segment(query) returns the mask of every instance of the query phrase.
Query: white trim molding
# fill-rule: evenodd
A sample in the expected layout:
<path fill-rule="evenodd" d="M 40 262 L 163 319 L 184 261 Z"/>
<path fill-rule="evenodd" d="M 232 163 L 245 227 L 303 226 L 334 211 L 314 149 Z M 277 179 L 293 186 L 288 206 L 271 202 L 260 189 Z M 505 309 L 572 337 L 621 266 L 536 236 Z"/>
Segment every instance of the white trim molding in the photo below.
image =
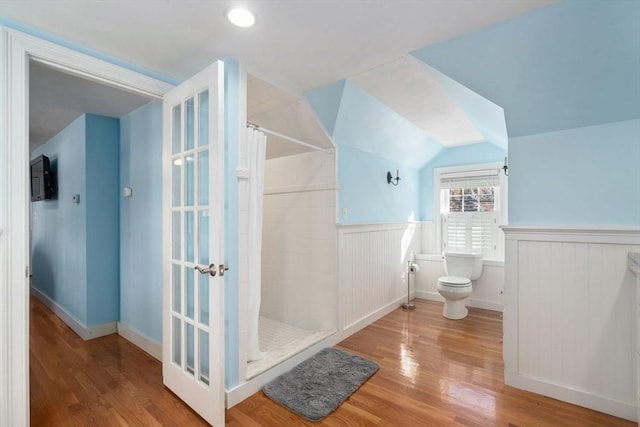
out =
<path fill-rule="evenodd" d="M 578 242 L 606 243 L 619 244 L 640 244 L 640 227 L 588 226 L 575 227 L 561 226 L 520 226 L 509 225 L 500 227 L 505 233 L 506 239 L 517 240 L 524 240 Z"/>
<path fill-rule="evenodd" d="M 636 370 L 638 302 L 636 298 L 636 282 L 628 266 L 628 253 L 640 251 L 640 227 L 561 227 L 539 226 L 505 226 L 506 246 L 504 303 L 504 338 L 505 384 L 569 402 L 637 422 Z"/>
<path fill-rule="evenodd" d="M 159 99 L 173 86 L 167 83 L 131 70 L 15 30 L 0 26 L 0 228 L 4 231 L 0 236 L 0 425 L 29 426 L 29 392 L 28 351 L 29 257 L 28 253 L 29 208 L 28 161 L 29 61 L 36 61 L 61 71 L 155 99 Z"/>

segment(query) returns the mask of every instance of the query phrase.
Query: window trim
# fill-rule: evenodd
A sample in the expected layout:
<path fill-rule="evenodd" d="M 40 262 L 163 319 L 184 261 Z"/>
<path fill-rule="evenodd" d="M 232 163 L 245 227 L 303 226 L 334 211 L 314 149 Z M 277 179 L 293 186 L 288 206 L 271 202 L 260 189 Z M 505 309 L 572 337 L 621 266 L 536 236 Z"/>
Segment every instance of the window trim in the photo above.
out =
<path fill-rule="evenodd" d="M 434 190 L 433 194 L 434 204 L 433 220 L 436 239 L 436 248 L 443 254 L 443 231 L 441 213 L 441 175 L 446 174 L 475 172 L 485 170 L 499 170 L 498 174 L 500 185 L 498 193 L 500 210 L 498 217 L 498 227 L 507 224 L 508 216 L 508 201 L 507 197 L 508 191 L 508 181 L 505 175 L 502 171 L 503 162 L 492 162 L 490 163 L 473 164 L 448 167 L 434 168 Z M 499 227 L 498 237 L 497 260 L 504 261 L 504 234 Z"/>

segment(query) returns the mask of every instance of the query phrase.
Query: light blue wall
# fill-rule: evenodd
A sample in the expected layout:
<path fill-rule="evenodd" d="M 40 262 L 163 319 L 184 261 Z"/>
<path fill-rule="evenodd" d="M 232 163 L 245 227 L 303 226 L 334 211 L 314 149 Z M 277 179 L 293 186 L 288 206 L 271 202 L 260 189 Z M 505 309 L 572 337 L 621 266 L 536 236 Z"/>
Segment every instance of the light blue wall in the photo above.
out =
<path fill-rule="evenodd" d="M 86 154 L 85 172 L 87 191 L 85 195 L 87 222 L 86 234 L 87 268 L 87 326 L 93 326 L 119 320 L 119 209 L 118 187 L 119 177 L 119 119 L 86 114 L 85 118 L 86 122 Z"/>
<path fill-rule="evenodd" d="M 488 143 L 481 143 L 457 147 L 448 148 L 442 151 L 439 155 L 420 170 L 420 186 L 421 190 L 420 215 L 420 220 L 427 221 L 433 220 L 434 214 L 434 169 L 437 168 L 496 162 L 503 163 L 506 154 L 504 149 Z"/>
<path fill-rule="evenodd" d="M 306 92 L 307 99 L 318 115 L 318 118 L 322 123 L 329 135 L 333 135 L 337 118 L 339 113 L 346 80 L 341 80 L 330 85 Z"/>
<path fill-rule="evenodd" d="M 511 224 L 608 225 L 640 226 L 640 119 L 510 139 L 509 146 L 509 215 Z"/>
<path fill-rule="evenodd" d="M 638 166 L 639 162 L 637 121 L 640 115 L 640 1 L 565 0 L 533 12 L 414 52 L 415 56 L 434 68 L 504 108 L 509 136 L 509 223 L 523 225 L 638 225 Z M 428 218 L 430 208 L 425 202 L 424 218 Z M 628 190 L 624 198 L 620 189 Z"/>
<path fill-rule="evenodd" d="M 418 171 L 386 159 L 359 150 L 343 144 L 340 148 L 338 159 L 339 185 L 340 183 L 338 218 L 342 224 L 403 222 L 418 219 L 419 197 L 419 176 Z M 397 168 L 401 179 L 397 186 L 387 183 L 386 175 L 389 170 L 395 178 Z M 347 208 L 348 212 L 347 217 L 343 218 L 343 208 Z"/>
<path fill-rule="evenodd" d="M 120 309 L 120 322 L 145 337 L 160 344 L 162 340 L 162 102 L 154 101 L 141 107 L 129 114 L 120 118 Z M 124 187 L 131 187 L 133 191 L 132 197 L 124 198 L 121 192 Z"/>
<path fill-rule="evenodd" d="M 31 154 L 32 159 L 41 154 L 46 155 L 50 160 L 58 181 L 58 199 L 32 202 L 32 285 L 50 298 L 82 324 L 87 325 L 87 289 L 86 238 L 85 167 L 85 119 L 82 115 L 58 134 Z M 71 201 L 74 194 L 81 194 L 81 204 L 76 204 Z"/>
<path fill-rule="evenodd" d="M 636 0 L 565 0 L 514 18 L 413 52 L 415 57 L 505 109 L 509 138 L 514 137 L 640 118 L 640 60 L 640 2 Z"/>
<path fill-rule="evenodd" d="M 57 200 L 32 203 L 33 213 L 32 247 L 33 259 L 33 285 L 79 321 L 83 326 L 90 327 L 118 320 L 119 245 L 118 232 L 119 211 L 117 193 L 118 180 L 119 124 L 117 119 L 88 115 L 83 115 L 40 148 L 32 153 L 32 158 L 43 153 L 55 162 L 59 193 Z M 80 195 L 80 203 L 72 203 L 72 197 L 76 194 Z"/>
<path fill-rule="evenodd" d="M 225 96 L 224 103 L 225 115 L 224 120 L 225 136 L 225 258 L 224 263 L 231 268 L 225 274 L 225 387 L 229 389 L 239 384 L 240 380 L 239 373 L 239 264 L 238 239 L 238 185 L 236 171 L 238 165 L 239 147 L 239 104 L 240 100 L 239 91 L 240 78 L 239 65 L 236 61 L 228 57 L 224 61 L 224 76 Z"/>

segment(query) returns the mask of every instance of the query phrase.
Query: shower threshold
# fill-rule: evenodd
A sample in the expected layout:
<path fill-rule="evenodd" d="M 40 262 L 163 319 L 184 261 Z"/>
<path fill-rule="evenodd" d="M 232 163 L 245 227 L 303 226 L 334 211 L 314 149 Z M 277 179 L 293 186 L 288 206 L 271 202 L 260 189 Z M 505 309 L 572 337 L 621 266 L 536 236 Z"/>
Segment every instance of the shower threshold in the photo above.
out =
<path fill-rule="evenodd" d="M 335 333 L 337 329 L 319 330 L 308 330 L 291 325 L 261 316 L 259 320 L 259 337 L 261 350 L 266 353 L 265 357 L 259 360 L 248 363 L 246 372 L 248 380 L 262 373 L 331 335 Z"/>

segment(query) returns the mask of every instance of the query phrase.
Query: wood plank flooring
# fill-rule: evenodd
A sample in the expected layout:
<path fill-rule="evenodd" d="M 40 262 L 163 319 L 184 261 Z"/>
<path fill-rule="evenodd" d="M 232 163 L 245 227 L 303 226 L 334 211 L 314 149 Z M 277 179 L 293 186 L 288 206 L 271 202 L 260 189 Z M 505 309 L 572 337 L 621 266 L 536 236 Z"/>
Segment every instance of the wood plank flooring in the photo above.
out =
<path fill-rule="evenodd" d="M 630 426 L 634 423 L 549 398 L 508 387 L 503 384 L 502 344 L 502 323 L 498 313 L 472 308 L 468 317 L 457 322 L 441 317 L 442 304 L 434 302 L 416 300 L 416 311 L 408 312 L 399 309 L 342 342 L 338 347 L 374 360 L 380 365 L 380 370 L 332 414 L 319 423 L 308 422 L 273 402 L 259 392 L 226 412 L 226 426 L 544 426 Z M 206 423 L 162 385 L 160 363 L 119 336 L 114 335 L 84 342 L 36 299 L 32 299 L 30 340 L 31 418 L 33 426 L 64 426 L 161 425 L 198 426 Z"/>

